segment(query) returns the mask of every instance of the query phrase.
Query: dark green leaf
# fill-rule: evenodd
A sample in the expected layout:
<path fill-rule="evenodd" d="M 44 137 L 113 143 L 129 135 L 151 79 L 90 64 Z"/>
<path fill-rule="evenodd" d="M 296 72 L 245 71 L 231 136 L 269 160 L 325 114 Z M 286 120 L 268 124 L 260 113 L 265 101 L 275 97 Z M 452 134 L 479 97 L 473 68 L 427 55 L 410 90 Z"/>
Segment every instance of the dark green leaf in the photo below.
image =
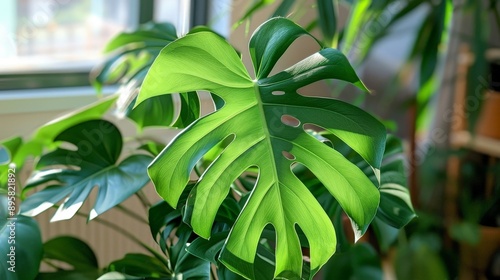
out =
<path fill-rule="evenodd" d="M 97 198 L 93 208 L 90 212 L 89 220 L 94 218 L 125 200 L 143 187 L 149 180 L 146 171 L 147 166 L 151 161 L 151 157 L 144 155 L 132 155 L 120 162 L 118 161 L 122 148 L 122 138 L 120 132 L 112 123 L 102 120 L 94 120 L 81 123 L 64 131 L 56 137 L 55 141 L 59 141 L 73 145 L 77 149 L 65 148 L 59 148 L 41 157 L 37 166 L 44 169 L 37 172 L 31 177 L 23 192 L 24 194 L 32 188 L 49 183 L 53 183 L 43 190 L 30 195 L 23 203 L 23 213 L 34 216 L 39 214 L 67 196 L 51 220 L 55 221 L 69 219 L 77 212 L 94 187 L 98 188 Z"/>
<path fill-rule="evenodd" d="M 119 96 L 113 95 L 95 102 L 91 104 L 53 120 L 39 128 L 34 134 L 33 139 L 41 142 L 49 146 L 59 134 L 71 127 L 83 122 L 101 118 L 115 102 L 118 97 Z"/>
<path fill-rule="evenodd" d="M 2 257 L 2 261 L 0 265 L 0 279 L 13 280 L 17 280 L 34 279 L 38 272 L 42 256 L 42 247 L 41 234 L 38 225 L 35 220 L 24 216 L 15 216 L 11 219 L 7 219 L 5 213 L 2 213 L 0 224 L 1 224 L 0 235 L 0 253 Z M 2 201 L 1 205 L 2 209 L 7 209 L 6 202 L 6 197 L 0 197 Z"/>
<path fill-rule="evenodd" d="M 295 3 L 297 1 L 293 0 L 282 0 L 280 4 L 276 10 L 274 12 L 271 17 L 287 17 L 288 15 L 288 14 Z"/>
<path fill-rule="evenodd" d="M 38 274 L 35 279 L 38 280 L 93 280 L 99 277 L 99 271 L 97 270 L 81 271 L 71 270 L 73 271 L 59 270 L 61 271 L 51 272 L 43 272 Z"/>
<path fill-rule="evenodd" d="M 318 14 L 318 21 L 324 38 L 328 46 L 336 47 L 336 43 L 334 40 L 336 36 L 337 30 L 337 15 L 334 2 L 338 2 L 333 0 L 317 0 Z"/>
<path fill-rule="evenodd" d="M 43 246 L 44 254 L 44 258 L 61 261 L 71 265 L 76 270 L 82 271 L 91 270 L 96 270 L 99 268 L 96 256 L 90 247 L 86 243 L 79 239 L 68 236 L 60 236 L 45 242 Z"/>
<path fill-rule="evenodd" d="M 456 223 L 451 226 L 450 231 L 450 235 L 454 240 L 472 245 L 478 244 L 480 240 L 480 229 L 479 224 L 470 222 L 463 221 L 465 222 Z"/>
<path fill-rule="evenodd" d="M 153 126 L 166 126 L 170 125 L 173 121 L 174 115 L 173 110 L 174 106 L 174 102 L 172 96 L 166 95 L 155 97 L 142 103 L 138 106 L 136 108 L 132 109 L 135 102 L 131 102 L 126 113 L 127 116 L 132 120 L 141 128 Z"/>
<path fill-rule="evenodd" d="M 111 263 L 108 267 L 109 271 L 115 271 L 126 274 L 131 276 L 140 277 L 160 278 L 167 279 L 175 279 L 171 273 L 165 268 L 162 262 L 157 259 L 153 257 L 141 254 L 127 254 L 124 258 L 115 261 Z"/>
<path fill-rule="evenodd" d="M 394 265 L 397 279 L 432 280 L 449 279 L 443 262 L 439 255 L 434 251 L 424 242 L 418 242 L 418 236 L 414 236 L 410 241 L 410 243 L 406 246 L 402 246 L 398 248 Z"/>
<path fill-rule="evenodd" d="M 375 250 L 367 243 L 358 243 L 349 250 L 347 252 L 335 254 L 325 266 L 323 273 L 324 277 L 323 279 L 360 279 L 358 280 L 367 279 L 383 279 L 383 273 L 379 256 Z"/>

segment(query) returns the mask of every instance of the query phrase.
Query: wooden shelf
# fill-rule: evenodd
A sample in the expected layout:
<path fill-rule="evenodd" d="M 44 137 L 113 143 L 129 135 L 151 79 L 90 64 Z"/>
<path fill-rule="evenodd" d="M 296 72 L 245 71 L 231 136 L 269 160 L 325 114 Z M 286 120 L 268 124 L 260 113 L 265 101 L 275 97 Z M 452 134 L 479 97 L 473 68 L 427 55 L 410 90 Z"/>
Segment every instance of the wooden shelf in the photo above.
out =
<path fill-rule="evenodd" d="M 451 133 L 450 142 L 451 146 L 456 147 L 461 147 L 470 149 L 474 151 L 488 155 L 494 157 L 500 158 L 500 140 L 479 135 L 472 135 L 467 131 L 460 131 Z"/>

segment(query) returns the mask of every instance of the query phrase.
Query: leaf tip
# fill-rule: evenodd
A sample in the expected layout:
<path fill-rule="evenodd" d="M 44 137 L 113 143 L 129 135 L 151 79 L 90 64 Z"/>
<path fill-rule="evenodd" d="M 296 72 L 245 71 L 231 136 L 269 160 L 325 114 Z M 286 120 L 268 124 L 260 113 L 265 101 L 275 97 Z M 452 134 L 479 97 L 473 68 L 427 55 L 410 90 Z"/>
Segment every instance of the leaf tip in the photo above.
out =
<path fill-rule="evenodd" d="M 361 80 L 358 80 L 358 81 L 354 83 L 354 85 L 363 91 L 367 93 L 372 93 L 365 85 Z"/>

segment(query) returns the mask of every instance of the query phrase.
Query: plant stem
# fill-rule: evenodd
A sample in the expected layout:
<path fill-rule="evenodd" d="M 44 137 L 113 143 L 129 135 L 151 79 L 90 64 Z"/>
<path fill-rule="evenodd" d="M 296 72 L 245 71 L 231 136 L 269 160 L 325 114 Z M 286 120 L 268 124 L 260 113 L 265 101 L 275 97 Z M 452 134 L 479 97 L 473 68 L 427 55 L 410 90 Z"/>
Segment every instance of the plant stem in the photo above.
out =
<path fill-rule="evenodd" d="M 166 259 L 154 249 L 149 246 L 132 234 L 128 232 L 128 230 L 112 222 L 97 217 L 92 220 L 103 225 L 121 234 L 126 237 L 152 254 L 163 263 L 168 270 L 170 270 L 170 265 L 168 260 Z M 86 213 L 76 212 L 76 215 L 82 217 L 86 218 L 90 215 Z M 57 209 L 60 205 L 53 205 L 52 207 Z"/>
<path fill-rule="evenodd" d="M 123 206 L 124 205 L 117 205 L 116 208 L 126 214 L 138 221 L 143 223 L 148 224 L 148 221 L 139 215 Z"/>
<path fill-rule="evenodd" d="M 211 279 L 216 280 L 218 280 L 218 277 L 216 271 L 217 269 L 215 265 L 214 264 L 210 264 L 210 269 Z"/>
<path fill-rule="evenodd" d="M 41 260 L 49 266 L 57 270 L 62 270 L 62 268 L 54 264 L 50 261 L 46 259 Z"/>
<path fill-rule="evenodd" d="M 140 191 L 136 192 L 136 195 L 139 199 L 141 203 L 142 203 L 146 210 L 148 210 L 152 205 L 149 201 L 146 196 L 142 190 L 138 190 Z"/>

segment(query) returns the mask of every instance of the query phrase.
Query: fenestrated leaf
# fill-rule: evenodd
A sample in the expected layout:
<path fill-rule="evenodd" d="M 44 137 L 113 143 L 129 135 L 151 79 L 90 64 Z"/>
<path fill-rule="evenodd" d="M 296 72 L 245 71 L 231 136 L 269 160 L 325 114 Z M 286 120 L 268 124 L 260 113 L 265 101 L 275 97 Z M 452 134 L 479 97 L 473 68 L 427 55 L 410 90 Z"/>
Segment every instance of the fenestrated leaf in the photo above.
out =
<path fill-rule="evenodd" d="M 119 112 L 135 122 L 139 129 L 151 126 L 171 126 L 183 128 L 199 117 L 200 109 L 198 97 L 195 92 L 181 94 L 180 111 L 178 115 L 175 109 L 174 98 L 170 95 L 159 96 L 145 102 L 138 107 L 133 108 L 137 94 L 144 78 L 155 58 L 163 47 L 177 39 L 175 27 L 169 23 L 148 23 L 140 26 L 138 30 L 129 33 L 125 32 L 119 34 L 110 41 L 105 48 L 104 52 L 110 54 L 109 58 L 98 67 L 92 71 L 91 79 L 96 89 L 100 92 L 103 85 L 108 84 L 121 83 L 120 98 L 117 103 Z"/>
<path fill-rule="evenodd" d="M 0 210 L 0 252 L 2 256 L 2 261 L 0 265 L 0 279 L 19 280 L 30 279 L 34 279 L 38 272 L 42 256 L 42 243 L 40 230 L 36 221 L 28 217 L 19 215 L 7 220 L 8 215 L 2 211 L 7 208 L 4 203 L 7 197 L 1 197 L 2 202 L 0 204 L 2 210 Z M 15 247 L 13 251 L 11 247 Z"/>
<path fill-rule="evenodd" d="M 233 140 L 205 171 L 191 192 L 187 205 L 192 213 L 190 223 L 197 235 L 208 238 L 218 209 L 228 194 L 230 186 L 244 171 L 253 166 L 258 169 L 259 177 L 221 252 L 220 261 L 230 269 L 246 277 L 254 279 L 254 259 L 261 234 L 266 224 L 272 224 L 277 234 L 275 277 L 299 277 L 302 273 L 302 254 L 296 226 L 304 232 L 310 246 L 311 278 L 336 250 L 335 233 L 331 221 L 309 190 L 292 172 L 291 167 L 294 162 L 301 163 L 317 177 L 337 200 L 355 224 L 357 237 L 363 234 L 377 211 L 380 195 L 378 189 L 362 171 L 336 151 L 319 141 L 304 130 L 303 125 L 310 123 L 322 127 L 346 143 L 375 169 L 380 167 L 385 144 L 385 129 L 382 124 L 361 109 L 333 99 L 306 97 L 297 93 L 297 89 L 322 79 L 340 79 L 365 89 L 344 55 L 336 49 L 323 49 L 291 67 L 270 77 L 266 77 L 279 59 L 296 37 L 309 34 L 286 18 L 270 19 L 256 31 L 249 42 L 257 80 L 252 80 L 234 49 L 220 37 L 210 32 L 199 32 L 188 35 L 168 45 L 155 60 L 145 80 L 137 100 L 138 104 L 146 99 L 166 93 L 207 90 L 224 100 L 224 106 L 215 112 L 196 121 L 171 142 L 150 166 L 149 173 L 159 194 L 172 206 L 176 206 L 189 180 L 192 169 L 206 152 L 226 138 L 234 136 Z M 297 125 L 288 123 L 283 117 L 295 120 Z"/>
<path fill-rule="evenodd" d="M 196 237 L 188 226 L 182 222 L 181 214 L 179 209 L 174 209 L 165 202 L 161 201 L 149 209 L 149 220 L 151 232 L 155 240 L 168 257 L 169 260 L 167 269 L 174 280 L 177 277 L 182 277 L 182 279 L 209 279 L 210 269 L 210 262 L 202 259 L 192 254 L 188 253 L 187 248 L 189 242 Z M 181 200 L 185 203 L 185 197 Z M 186 196 L 189 193 L 185 192 Z"/>
<path fill-rule="evenodd" d="M 14 163 L 18 171 L 21 170 L 28 157 L 38 157 L 42 152 L 44 147 L 53 147 L 54 145 L 53 141 L 56 136 L 63 131 L 71 126 L 84 121 L 98 118 L 105 114 L 108 109 L 113 105 L 116 100 L 117 96 L 111 96 L 101 99 L 80 109 L 57 118 L 40 127 L 29 140 L 24 140 L 20 137 L 16 137 L 5 140 L 0 143 L 3 146 L 7 149 L 9 156 L 9 162 Z M 0 164 L 0 186 L 5 188 L 6 173 L 9 167 L 8 163 Z"/>
<path fill-rule="evenodd" d="M 103 120 L 91 120 L 71 127 L 59 134 L 54 140 L 74 145 L 75 149 L 61 147 L 41 157 L 37 165 L 41 170 L 36 172 L 30 179 L 22 193 L 25 194 L 34 187 L 49 183 L 48 187 L 29 196 L 22 204 L 23 212 L 27 215 L 37 215 L 66 197 L 51 220 L 55 221 L 69 219 L 75 214 L 87 198 L 94 187 L 98 188 L 96 201 L 88 219 L 92 219 L 125 200 L 144 186 L 149 180 L 145 171 L 151 160 L 150 156 L 137 154 L 128 157 L 122 161 L 118 162 L 122 147 L 122 138 L 118 129 L 110 122 Z"/>
<path fill-rule="evenodd" d="M 394 136 L 390 136 L 387 141 L 385 154 L 381 169 L 381 178 L 380 189 L 381 197 L 380 206 L 377 212 L 377 217 L 390 226 L 397 228 L 401 228 L 408 224 L 412 219 L 416 217 L 411 201 L 407 184 L 407 179 L 406 170 L 404 164 L 404 155 L 401 141 Z"/>

